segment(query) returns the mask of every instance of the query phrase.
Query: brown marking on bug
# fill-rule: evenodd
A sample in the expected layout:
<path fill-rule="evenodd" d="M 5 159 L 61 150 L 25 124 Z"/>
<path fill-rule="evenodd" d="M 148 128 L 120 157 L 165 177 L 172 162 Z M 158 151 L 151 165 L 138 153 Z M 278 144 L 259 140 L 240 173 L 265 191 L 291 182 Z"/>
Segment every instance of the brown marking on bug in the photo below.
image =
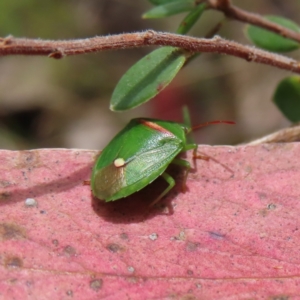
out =
<path fill-rule="evenodd" d="M 171 132 L 159 125 L 153 122 L 147 120 L 141 119 L 140 122 L 144 125 L 150 128 L 169 135 L 174 136 Z"/>

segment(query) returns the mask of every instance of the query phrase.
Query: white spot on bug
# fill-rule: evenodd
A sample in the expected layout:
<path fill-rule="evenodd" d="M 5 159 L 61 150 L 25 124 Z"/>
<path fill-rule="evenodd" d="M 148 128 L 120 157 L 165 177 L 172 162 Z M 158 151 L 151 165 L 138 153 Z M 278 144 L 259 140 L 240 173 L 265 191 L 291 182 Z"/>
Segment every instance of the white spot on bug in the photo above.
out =
<path fill-rule="evenodd" d="M 125 165 L 125 160 L 122 158 L 118 158 L 114 160 L 114 164 L 116 168 L 121 167 Z"/>
<path fill-rule="evenodd" d="M 136 270 L 131 266 L 129 266 L 128 269 L 129 272 L 132 273 Z"/>
<path fill-rule="evenodd" d="M 28 207 L 36 207 L 37 205 L 37 201 L 33 198 L 27 198 L 25 201 L 25 205 Z"/>
<path fill-rule="evenodd" d="M 148 236 L 150 240 L 154 241 L 155 240 L 158 238 L 158 234 L 157 233 L 153 233 Z"/>

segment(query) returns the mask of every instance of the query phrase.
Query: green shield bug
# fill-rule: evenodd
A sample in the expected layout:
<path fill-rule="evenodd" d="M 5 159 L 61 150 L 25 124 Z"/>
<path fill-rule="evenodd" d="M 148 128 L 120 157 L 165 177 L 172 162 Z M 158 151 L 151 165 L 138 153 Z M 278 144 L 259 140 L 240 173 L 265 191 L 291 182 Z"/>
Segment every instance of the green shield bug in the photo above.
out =
<path fill-rule="evenodd" d="M 195 158 L 197 158 L 197 145 L 188 143 L 186 138 L 187 134 L 194 130 L 209 124 L 223 123 L 234 124 L 234 122 L 228 121 L 218 121 L 208 122 L 194 127 L 190 127 L 175 122 L 144 118 L 137 118 L 131 120 L 125 128 L 115 136 L 112 140 L 103 150 L 97 160 L 93 168 L 91 179 L 91 186 L 93 195 L 98 198 L 107 202 L 117 200 L 130 195 L 140 190 L 149 184 L 161 175 L 167 181 L 168 187 L 153 201 L 151 205 L 156 203 L 173 188 L 175 184 L 175 180 L 168 174 L 165 171 L 169 164 L 173 163 L 186 168 L 186 172 L 184 180 L 184 185 L 191 166 L 188 161 L 176 157 L 179 153 L 193 149 Z"/>

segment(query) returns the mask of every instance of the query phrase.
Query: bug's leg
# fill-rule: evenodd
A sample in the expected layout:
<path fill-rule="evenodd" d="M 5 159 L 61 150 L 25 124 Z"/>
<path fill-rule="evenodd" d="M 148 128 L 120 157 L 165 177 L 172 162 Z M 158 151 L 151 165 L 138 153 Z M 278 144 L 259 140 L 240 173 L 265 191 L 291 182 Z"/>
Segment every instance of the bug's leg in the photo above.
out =
<path fill-rule="evenodd" d="M 169 185 L 150 205 L 150 207 L 157 203 L 160 199 L 166 195 L 174 186 L 175 184 L 175 180 L 170 175 L 165 172 L 161 175 L 165 180 L 166 180 Z"/>
<path fill-rule="evenodd" d="M 197 149 L 194 149 L 193 153 L 193 157 L 194 161 L 196 159 L 202 159 L 207 161 L 211 158 L 205 155 L 199 154 L 197 153 Z"/>
<path fill-rule="evenodd" d="M 196 144 L 187 144 L 184 148 L 183 152 L 184 151 L 185 151 L 193 149 L 193 157 L 194 161 L 196 159 L 202 159 L 208 161 L 210 158 L 208 156 L 199 154 L 197 153 L 198 147 L 198 145 Z"/>
<path fill-rule="evenodd" d="M 173 163 L 186 168 L 186 172 L 183 179 L 182 186 L 182 190 L 184 193 L 187 189 L 186 182 L 187 182 L 187 178 L 191 168 L 191 166 L 189 162 L 185 160 L 176 158 L 178 159 L 175 159 L 171 162 Z M 201 155 L 197 153 L 198 145 L 196 144 L 188 144 L 184 147 L 183 151 L 193 150 L 193 156 L 194 164 L 196 167 L 195 160 L 198 159 L 203 159 L 207 161 L 209 160 L 209 157 L 205 156 L 206 155 Z"/>
<path fill-rule="evenodd" d="M 172 162 L 172 164 L 175 164 L 185 168 L 186 169 L 182 184 L 182 192 L 186 192 L 187 188 L 186 184 L 187 178 L 191 168 L 191 166 L 189 162 L 185 160 L 177 158 L 175 158 Z"/>
<path fill-rule="evenodd" d="M 90 185 L 91 183 L 91 181 L 89 180 L 84 180 L 83 183 L 83 185 Z"/>

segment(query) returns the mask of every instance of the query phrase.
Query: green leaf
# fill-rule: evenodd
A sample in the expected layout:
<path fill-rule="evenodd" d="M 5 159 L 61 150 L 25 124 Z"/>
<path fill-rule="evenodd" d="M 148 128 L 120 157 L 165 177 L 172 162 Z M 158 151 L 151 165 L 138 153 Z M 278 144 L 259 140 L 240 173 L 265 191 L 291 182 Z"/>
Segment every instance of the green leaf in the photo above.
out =
<path fill-rule="evenodd" d="M 286 52 L 294 50 L 299 48 L 300 44 L 295 41 L 281 36 L 277 34 L 261 28 L 251 25 L 247 29 L 247 34 L 250 40 L 256 45 L 262 48 L 270 51 L 279 52 Z M 300 30 L 299 26 L 295 23 L 289 20 L 282 17 L 274 16 L 266 16 L 265 18 L 275 23 L 299 33 Z"/>
<path fill-rule="evenodd" d="M 189 11 L 196 7 L 195 0 L 178 0 L 172 2 L 157 6 L 147 12 L 143 15 L 143 18 L 161 18 L 188 11 Z"/>
<path fill-rule="evenodd" d="M 110 109 L 114 111 L 121 111 L 133 108 L 147 101 L 152 98 L 167 86 L 172 80 L 184 64 L 189 54 L 182 49 L 171 47 L 162 47 L 152 52 L 133 65 L 123 76 L 118 83 L 113 93 L 110 106 Z"/>
<path fill-rule="evenodd" d="M 300 76 L 292 76 L 286 78 L 281 81 L 277 87 L 274 95 L 273 100 L 280 110 L 290 121 L 295 122 L 300 122 Z"/>
<path fill-rule="evenodd" d="M 177 0 L 148 0 L 154 5 L 160 5 L 176 1 L 179 1 Z"/>
<path fill-rule="evenodd" d="M 185 34 L 190 30 L 200 17 L 207 7 L 208 7 L 206 3 L 204 3 L 199 5 L 190 12 L 184 19 L 179 26 L 176 32 L 176 33 L 181 34 Z"/>

